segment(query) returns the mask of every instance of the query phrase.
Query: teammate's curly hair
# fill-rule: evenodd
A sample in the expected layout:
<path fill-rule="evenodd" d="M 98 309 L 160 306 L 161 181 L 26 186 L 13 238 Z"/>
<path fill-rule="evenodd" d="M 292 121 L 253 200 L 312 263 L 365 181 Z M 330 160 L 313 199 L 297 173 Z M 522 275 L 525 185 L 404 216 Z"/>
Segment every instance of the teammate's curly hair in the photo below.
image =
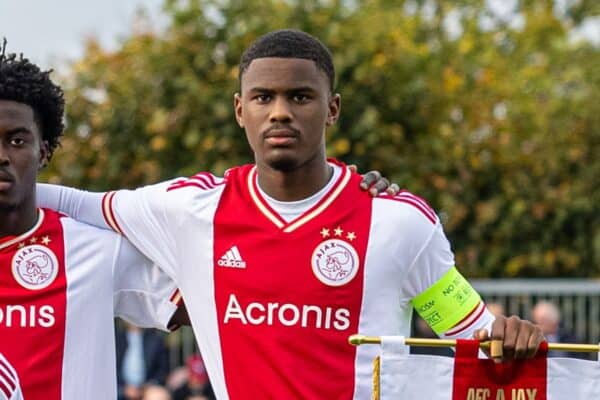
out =
<path fill-rule="evenodd" d="M 327 47 L 320 41 L 316 38 L 302 31 L 291 29 L 284 29 L 268 33 L 258 38 L 242 55 L 239 66 L 239 81 L 254 59 L 271 57 L 282 58 L 295 58 L 306 59 L 314 61 L 318 68 L 325 72 L 330 82 L 330 90 L 333 91 L 335 78 L 335 71 L 331 54 Z"/>
<path fill-rule="evenodd" d="M 63 91 L 59 86 L 53 83 L 49 76 L 52 71 L 42 71 L 39 67 L 20 55 L 6 53 L 6 40 L 4 40 L 0 53 L 0 99 L 13 101 L 25 104 L 31 107 L 42 134 L 42 140 L 48 141 L 48 161 L 51 157 L 53 152 L 59 144 L 60 137 L 64 130 L 63 117 L 65 104 Z"/>

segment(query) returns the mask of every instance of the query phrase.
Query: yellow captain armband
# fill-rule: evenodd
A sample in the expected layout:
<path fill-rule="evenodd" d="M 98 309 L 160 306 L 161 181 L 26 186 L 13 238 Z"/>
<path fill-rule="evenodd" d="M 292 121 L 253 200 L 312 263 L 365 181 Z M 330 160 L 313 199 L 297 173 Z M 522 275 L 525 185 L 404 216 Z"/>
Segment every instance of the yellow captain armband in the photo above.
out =
<path fill-rule="evenodd" d="M 478 305 L 481 300 L 480 296 L 454 266 L 447 273 L 430 287 L 412 299 L 412 303 L 417 312 L 427 323 L 435 333 L 439 335 L 447 331 L 462 320 Z"/>

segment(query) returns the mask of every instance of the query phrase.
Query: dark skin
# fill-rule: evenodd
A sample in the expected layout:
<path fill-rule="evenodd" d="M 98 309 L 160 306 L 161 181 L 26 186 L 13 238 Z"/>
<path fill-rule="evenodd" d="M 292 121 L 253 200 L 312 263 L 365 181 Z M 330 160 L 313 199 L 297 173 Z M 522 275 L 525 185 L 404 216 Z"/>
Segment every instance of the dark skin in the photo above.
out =
<path fill-rule="evenodd" d="M 190 326 L 191 322 L 187 310 L 186 306 L 183 302 L 178 308 L 171 318 L 168 325 L 169 327 L 176 326 Z"/>
<path fill-rule="evenodd" d="M 20 235 L 30 229 L 35 223 L 37 219 L 37 211 L 35 199 L 35 186 L 38 170 L 46 163 L 48 152 L 47 142 L 43 141 L 33 109 L 27 105 L 12 101 L 0 100 L 0 216 L 0 236 Z"/>
<path fill-rule="evenodd" d="M 254 153 L 258 174 L 258 181 L 262 189 L 272 197 L 282 201 L 291 201 L 303 199 L 317 192 L 328 182 L 332 172 L 326 160 L 325 145 L 325 129 L 336 122 L 340 112 L 341 100 L 339 95 L 330 93 L 328 86 L 328 78 L 317 67 L 313 61 L 301 59 L 273 58 L 254 59 L 242 78 L 242 93 L 235 95 L 235 109 L 237 122 L 245 129 L 248 141 Z"/>
<path fill-rule="evenodd" d="M 248 141 L 254 153 L 260 187 L 270 196 L 281 201 L 295 201 L 311 196 L 327 184 L 332 172 L 326 158 L 325 132 L 328 126 L 333 125 L 339 117 L 341 108 L 341 96 L 330 92 L 330 81 L 325 73 L 311 60 L 288 58 L 260 58 L 252 61 L 241 79 L 241 92 L 234 95 L 235 114 L 239 125 L 245 130 Z M 491 331 L 479 330 L 474 333 L 474 338 L 482 340 L 503 340 L 503 359 L 525 358 L 533 356 L 544 339 L 540 329 L 530 322 L 513 317 L 498 317 L 493 324 Z"/>
<path fill-rule="evenodd" d="M 20 235 L 32 228 L 37 221 L 36 192 L 35 188 L 38 172 L 47 163 L 48 149 L 48 143 L 42 139 L 41 128 L 36 118 L 34 110 L 28 105 L 8 100 L 0 100 L 0 237 Z M 169 325 L 190 325 L 189 317 L 183 304 L 172 317 Z"/>

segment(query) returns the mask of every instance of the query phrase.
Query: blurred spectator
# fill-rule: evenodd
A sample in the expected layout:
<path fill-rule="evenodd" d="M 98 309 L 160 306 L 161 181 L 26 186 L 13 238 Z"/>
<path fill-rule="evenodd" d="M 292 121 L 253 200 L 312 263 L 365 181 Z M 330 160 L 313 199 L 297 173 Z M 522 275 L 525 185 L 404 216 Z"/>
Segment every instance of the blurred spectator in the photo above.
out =
<path fill-rule="evenodd" d="M 532 311 L 532 321 L 538 325 L 539 325 L 548 342 L 565 343 L 577 343 L 579 342 L 575 335 L 569 332 L 563 327 L 561 325 L 561 315 L 559 309 L 554 303 L 547 301 L 539 301 L 534 307 Z M 587 358 L 585 353 L 580 353 L 560 351 L 548 351 L 548 357 L 562 357 Z"/>
<path fill-rule="evenodd" d="M 184 385 L 187 381 L 188 377 L 188 370 L 187 366 L 180 366 L 173 369 L 169 374 L 166 380 L 165 386 L 172 392 Z"/>
<path fill-rule="evenodd" d="M 187 381 L 180 387 L 175 390 L 173 396 L 173 400 L 182 400 L 197 399 L 216 400 L 211 386 L 208 377 L 202 358 L 199 354 L 195 354 L 186 359 L 186 364 L 188 375 Z"/>
<path fill-rule="evenodd" d="M 119 400 L 137 400 L 141 398 L 143 385 L 149 383 L 163 385 L 165 381 L 169 368 L 168 350 L 165 344 L 163 335 L 154 329 L 141 329 L 128 323 L 119 324 L 116 334 L 117 368 L 117 375 Z"/>
<path fill-rule="evenodd" d="M 140 400 L 172 400 L 171 394 L 165 387 L 157 385 L 151 385 L 153 384 L 144 386 L 143 390 L 143 394 Z"/>
<path fill-rule="evenodd" d="M 500 303 L 494 302 L 490 302 L 492 303 L 486 303 L 486 305 L 489 311 L 495 316 L 504 316 L 506 315 L 504 306 Z"/>

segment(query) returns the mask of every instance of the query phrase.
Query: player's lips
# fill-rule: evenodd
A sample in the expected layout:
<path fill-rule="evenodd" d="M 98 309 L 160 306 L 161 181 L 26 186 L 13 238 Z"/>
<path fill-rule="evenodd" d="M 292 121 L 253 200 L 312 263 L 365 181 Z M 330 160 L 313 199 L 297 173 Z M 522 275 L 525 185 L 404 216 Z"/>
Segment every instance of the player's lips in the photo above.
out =
<path fill-rule="evenodd" d="M 0 191 L 4 191 L 9 189 L 13 184 L 14 183 L 14 179 L 11 174 L 3 170 L 0 170 Z"/>
<path fill-rule="evenodd" d="M 8 173 L 4 171 L 0 170 L 0 182 L 6 182 L 10 183 L 14 182 L 14 179 L 11 174 Z"/>
<path fill-rule="evenodd" d="M 264 133 L 265 140 L 268 144 L 275 145 L 286 145 L 291 143 L 295 141 L 299 138 L 300 134 L 296 129 L 285 127 L 273 127 L 269 129 Z"/>

